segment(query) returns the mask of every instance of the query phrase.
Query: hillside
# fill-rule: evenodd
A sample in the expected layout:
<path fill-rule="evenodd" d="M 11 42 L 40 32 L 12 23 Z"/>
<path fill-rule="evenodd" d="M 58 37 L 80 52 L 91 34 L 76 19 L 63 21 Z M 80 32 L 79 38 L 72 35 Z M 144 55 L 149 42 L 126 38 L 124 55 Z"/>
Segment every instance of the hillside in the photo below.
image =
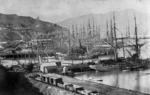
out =
<path fill-rule="evenodd" d="M 135 27 L 134 20 L 134 13 L 135 15 L 137 20 L 137 24 L 139 33 L 139 35 L 147 35 L 149 30 L 150 30 L 150 28 L 148 27 L 150 20 L 150 16 L 148 14 L 144 13 L 137 12 L 131 9 L 126 9 L 128 10 L 115 11 L 116 26 L 118 30 L 117 31 L 118 36 L 122 35 L 120 34 L 125 34 L 126 32 L 127 27 L 129 26 L 130 28 L 131 35 L 133 35 L 134 31 L 134 25 Z M 69 19 L 59 22 L 58 21 L 58 25 L 68 28 L 70 28 L 71 30 L 72 25 L 77 25 L 78 28 L 85 26 L 85 28 L 87 28 L 89 23 L 90 23 L 90 24 L 93 29 L 93 24 L 94 22 L 94 27 L 100 27 L 100 31 L 102 35 L 102 37 L 105 37 L 106 35 L 106 24 L 108 21 L 109 31 L 110 29 L 110 21 L 112 20 L 113 16 L 113 12 L 108 12 L 110 13 L 100 14 L 90 14 L 81 16 L 74 18 Z"/>
<path fill-rule="evenodd" d="M 64 29 L 64 28 L 61 27 L 55 24 L 47 22 L 37 19 L 31 18 L 33 17 L 18 16 L 14 14 L 8 14 L 10 15 L 5 14 L 1 14 L 0 12 L 0 30 L 1 28 L 0 35 L 1 33 L 0 38 L 1 41 L 6 41 L 11 40 L 11 41 L 15 40 L 24 39 L 35 39 L 37 36 L 38 35 L 46 33 L 49 33 L 53 31 L 60 31 Z"/>

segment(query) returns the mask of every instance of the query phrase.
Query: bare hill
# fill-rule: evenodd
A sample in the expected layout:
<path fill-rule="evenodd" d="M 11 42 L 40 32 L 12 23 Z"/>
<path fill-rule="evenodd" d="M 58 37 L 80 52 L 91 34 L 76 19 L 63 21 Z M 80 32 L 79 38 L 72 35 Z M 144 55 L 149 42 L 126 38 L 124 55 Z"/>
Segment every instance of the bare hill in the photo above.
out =
<path fill-rule="evenodd" d="M 116 24 L 117 30 L 118 28 L 117 33 L 119 37 L 121 34 L 125 34 L 126 32 L 127 27 L 129 26 L 130 28 L 131 35 L 133 35 L 134 31 L 134 25 L 135 27 L 134 20 L 134 15 L 136 16 L 137 20 L 137 28 L 138 26 L 139 35 L 147 35 L 149 30 L 150 30 L 150 28 L 148 27 L 150 20 L 150 16 L 148 14 L 134 11 L 135 10 L 128 9 L 127 10 L 117 11 L 114 12 L 115 16 Z M 95 27 L 96 26 L 100 27 L 100 31 L 104 38 L 104 35 L 106 35 L 106 22 L 108 22 L 110 28 L 110 21 L 114 19 L 112 19 L 113 17 L 113 12 L 108 12 L 110 13 L 100 14 L 90 14 L 81 16 L 74 18 L 69 19 L 64 21 L 58 22 L 58 24 L 64 27 L 69 28 L 73 25 L 77 25 L 77 27 L 82 27 L 84 25 L 87 29 L 89 22 L 91 25 L 92 28 L 93 26 L 93 22 Z"/>
<path fill-rule="evenodd" d="M 48 22 L 47 22 L 37 19 L 31 18 L 33 17 L 18 16 L 15 14 L 1 14 L 0 12 L 0 31 L 1 29 L 0 34 L 1 34 L 0 36 L 0 40 L 2 41 L 6 41 L 11 39 L 12 40 L 17 40 L 25 38 L 25 39 L 29 38 L 27 39 L 33 39 L 37 37 L 37 35 L 43 34 L 45 33 L 49 33 L 53 31 L 60 31 L 64 29 L 64 28 L 61 27 L 55 24 Z"/>

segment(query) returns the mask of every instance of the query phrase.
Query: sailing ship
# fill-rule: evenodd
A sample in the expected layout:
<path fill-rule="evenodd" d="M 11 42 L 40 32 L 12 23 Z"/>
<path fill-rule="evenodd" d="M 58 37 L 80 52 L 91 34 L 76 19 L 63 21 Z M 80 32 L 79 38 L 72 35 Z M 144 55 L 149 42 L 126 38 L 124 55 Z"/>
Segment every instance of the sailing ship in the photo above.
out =
<path fill-rule="evenodd" d="M 121 38 L 117 38 L 116 31 L 117 27 L 116 29 L 115 16 L 113 12 L 113 29 L 112 26 L 112 20 L 111 23 L 111 31 L 110 29 L 111 34 L 110 39 L 111 39 L 110 41 L 108 37 L 107 39 L 107 43 L 114 49 L 114 60 L 110 59 L 105 60 L 105 62 L 104 61 L 94 65 L 90 65 L 90 68 L 95 69 L 97 71 L 105 71 L 122 70 L 137 70 L 146 69 L 148 64 L 144 60 L 140 59 L 140 55 L 141 47 L 145 45 L 147 43 L 144 43 L 140 44 L 138 40 L 143 39 L 138 37 L 137 26 L 136 20 L 136 16 L 134 16 L 135 26 L 135 33 L 134 31 L 135 36 L 136 37 L 132 38 L 128 35 L 128 37 L 124 37 L 122 36 Z M 125 59 L 125 47 L 132 47 L 135 52 L 133 55 L 127 48 L 126 51 L 129 53 L 130 57 L 126 58 Z M 130 39 L 128 40 L 132 39 L 135 40 L 135 44 L 130 45 L 126 45 L 126 46 L 124 44 L 124 40 L 126 39 Z M 123 57 L 121 58 L 118 57 L 118 49 L 119 49 L 122 48 L 123 52 Z M 120 43 L 117 41 L 121 40 L 122 44 L 121 46 L 117 44 Z M 102 63 L 108 63 L 106 64 L 111 63 L 108 65 Z M 113 63 L 115 63 L 115 65 L 110 65 Z M 107 37 L 108 35 L 108 29 L 107 30 Z M 108 26 L 106 27 L 108 28 Z"/>
<path fill-rule="evenodd" d="M 133 44 L 131 45 L 133 49 L 135 52 L 133 55 L 129 50 L 126 49 L 130 56 L 130 58 L 127 58 L 126 62 L 125 60 L 126 64 L 125 66 L 121 66 L 121 69 L 129 68 L 127 69 L 132 70 L 140 70 L 148 68 L 148 63 L 141 59 L 140 56 L 141 51 L 141 47 L 145 45 L 147 42 L 143 43 L 139 43 L 139 42 L 141 39 L 145 39 L 145 37 L 143 38 L 139 38 L 138 35 L 138 30 L 136 21 L 136 17 L 134 14 L 135 28 L 135 32 L 134 30 L 135 37 L 133 38 L 130 37 L 129 39 L 131 39 L 135 40 L 135 44 Z"/>

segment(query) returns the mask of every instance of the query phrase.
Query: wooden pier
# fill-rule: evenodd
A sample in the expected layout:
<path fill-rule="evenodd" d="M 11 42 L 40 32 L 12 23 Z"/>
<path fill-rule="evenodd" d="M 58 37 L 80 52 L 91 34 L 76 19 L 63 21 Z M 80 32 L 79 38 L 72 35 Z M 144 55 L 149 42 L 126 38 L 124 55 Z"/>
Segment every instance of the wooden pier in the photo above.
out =
<path fill-rule="evenodd" d="M 148 94 L 147 94 L 136 91 L 129 90 L 116 87 L 106 85 L 98 83 L 86 81 L 80 80 L 73 78 L 65 76 L 54 74 L 44 74 L 44 76 L 48 76 L 50 75 L 55 76 L 61 78 L 62 78 L 63 81 L 70 84 L 74 84 L 90 90 L 97 91 L 103 93 L 102 95 L 150 95 Z"/>

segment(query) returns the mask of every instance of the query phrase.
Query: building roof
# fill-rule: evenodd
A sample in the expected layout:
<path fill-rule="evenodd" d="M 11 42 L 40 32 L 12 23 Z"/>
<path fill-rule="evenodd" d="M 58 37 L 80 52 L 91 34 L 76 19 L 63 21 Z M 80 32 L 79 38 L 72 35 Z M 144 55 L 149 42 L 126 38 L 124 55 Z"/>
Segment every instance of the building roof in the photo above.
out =
<path fill-rule="evenodd" d="M 53 74 L 44 74 L 41 76 L 45 77 L 49 77 L 55 79 L 62 78 L 60 76 Z"/>

